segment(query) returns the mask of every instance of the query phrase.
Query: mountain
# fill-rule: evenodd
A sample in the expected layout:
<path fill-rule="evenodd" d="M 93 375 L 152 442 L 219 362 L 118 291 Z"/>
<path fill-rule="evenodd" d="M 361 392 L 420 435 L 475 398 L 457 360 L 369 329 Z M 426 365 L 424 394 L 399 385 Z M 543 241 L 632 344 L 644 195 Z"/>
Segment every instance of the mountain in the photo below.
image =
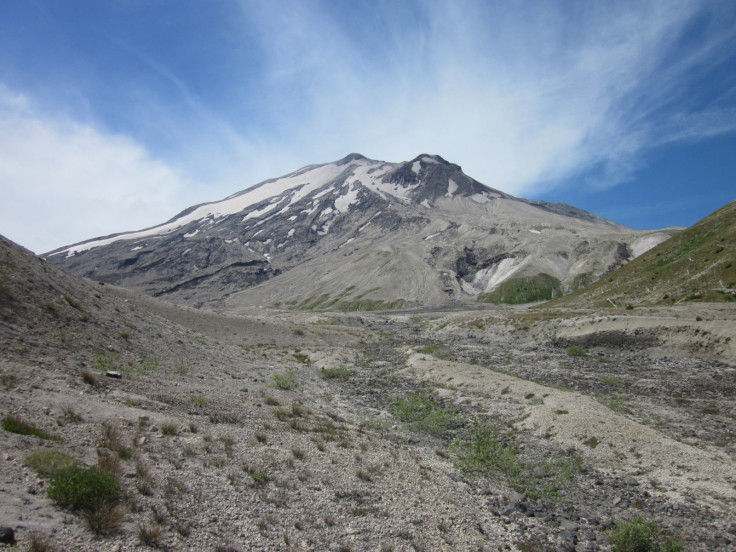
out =
<path fill-rule="evenodd" d="M 310 308 L 363 309 L 445 304 L 466 301 L 519 302 L 547 299 L 577 289 L 618 267 L 671 236 L 667 231 L 637 232 L 568 205 L 522 200 L 486 186 L 464 174 L 461 168 L 435 155 L 421 155 L 408 162 L 388 163 L 352 154 L 336 162 L 309 166 L 280 178 L 268 180 L 219 201 L 191 207 L 164 224 L 144 230 L 94 239 L 54 251 L 44 256 L 75 273 L 181 303 L 227 309 L 258 305 Z"/>
<path fill-rule="evenodd" d="M 549 303 L 550 306 L 616 306 L 667 305 L 693 301 L 721 302 L 736 301 L 736 201 L 723 207 L 689 228 L 625 265 L 588 287 L 573 294 Z"/>

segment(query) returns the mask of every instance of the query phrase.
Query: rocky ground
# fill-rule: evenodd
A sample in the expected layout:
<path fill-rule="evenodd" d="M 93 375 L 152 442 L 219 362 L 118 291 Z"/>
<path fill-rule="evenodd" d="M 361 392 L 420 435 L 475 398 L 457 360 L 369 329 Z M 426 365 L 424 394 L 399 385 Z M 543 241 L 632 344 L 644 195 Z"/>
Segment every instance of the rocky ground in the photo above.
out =
<path fill-rule="evenodd" d="M 173 550 L 610 550 L 609 528 L 640 514 L 682 537 L 687 550 L 736 550 L 736 401 L 736 357 L 728 336 L 736 334 L 736 309 L 704 305 L 646 311 L 583 312 L 501 308 L 466 311 L 379 313 L 326 313 L 257 310 L 244 314 L 213 313 L 175 306 L 120 289 L 74 278 L 4 243 L 3 279 L 0 283 L 0 411 L 46 430 L 52 440 L 0 430 L 0 525 L 14 529 L 19 550 L 123 550 L 154 548 Z M 62 508 L 47 497 L 48 481 L 30 459 L 53 450 L 118 473 L 124 494 L 111 511 L 99 513 L 108 524 L 102 532 L 87 513 Z M 121 379 L 104 376 L 107 371 L 120 372 Z"/>

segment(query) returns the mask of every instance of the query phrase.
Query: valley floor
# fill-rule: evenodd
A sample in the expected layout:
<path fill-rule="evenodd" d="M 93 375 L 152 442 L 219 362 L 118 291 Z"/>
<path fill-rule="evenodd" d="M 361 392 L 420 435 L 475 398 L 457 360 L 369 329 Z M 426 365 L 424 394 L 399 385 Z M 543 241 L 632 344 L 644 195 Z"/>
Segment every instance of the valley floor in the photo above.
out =
<path fill-rule="evenodd" d="M 583 312 L 503 308 L 448 312 L 344 313 L 255 310 L 245 315 L 206 312 L 172 305 L 105 285 L 104 296 L 120 315 L 102 342 L 95 329 L 78 323 L 51 336 L 5 332 L 2 344 L 0 410 L 51 433 L 55 440 L 0 431 L 0 525 L 15 527 L 19 551 L 46 538 L 54 550 L 139 550 L 146 546 L 172 550 L 522 550 L 610 550 L 610 529 L 640 514 L 683 540 L 687 550 L 736 550 L 736 377 L 736 309 L 728 306 L 696 305 L 651 310 Z M 120 525 L 98 536 L 86 526 L 84 514 L 60 508 L 47 497 L 48 481 L 33 468 L 29 453 L 59 451 L 92 466 L 113 457 L 125 494 L 117 509 Z M 108 368 L 123 373 L 120 379 L 105 377 Z"/>

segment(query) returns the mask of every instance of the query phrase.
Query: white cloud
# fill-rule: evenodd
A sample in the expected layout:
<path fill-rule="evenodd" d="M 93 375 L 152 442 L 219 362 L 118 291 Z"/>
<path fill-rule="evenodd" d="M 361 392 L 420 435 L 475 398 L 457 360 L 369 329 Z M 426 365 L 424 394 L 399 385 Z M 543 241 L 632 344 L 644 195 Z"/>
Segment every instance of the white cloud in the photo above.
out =
<path fill-rule="evenodd" d="M 150 156 L 142 146 L 125 137 L 106 135 L 93 128 L 68 121 L 45 118 L 33 112 L 27 99 L 0 88 L 0 183 L 3 199 L 0 203 L 1 231 L 37 253 L 99 235 L 140 228 L 162 222 L 175 214 L 172 210 L 182 205 L 179 196 L 190 182 L 174 168 Z"/>

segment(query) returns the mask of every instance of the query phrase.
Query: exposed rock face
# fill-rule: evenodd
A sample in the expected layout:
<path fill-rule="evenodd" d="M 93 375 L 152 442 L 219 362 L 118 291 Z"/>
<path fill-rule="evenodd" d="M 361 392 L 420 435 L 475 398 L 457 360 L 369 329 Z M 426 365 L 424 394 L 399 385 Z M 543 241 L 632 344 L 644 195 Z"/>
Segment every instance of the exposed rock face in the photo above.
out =
<path fill-rule="evenodd" d="M 247 305 L 271 305 L 277 303 L 317 307 L 358 308 L 362 306 L 434 305 L 471 300 L 511 279 L 546 274 L 560 281 L 561 289 L 572 290 L 582 280 L 596 278 L 633 258 L 633 245 L 646 237 L 653 246 L 670 236 L 664 233 L 639 233 L 570 206 L 521 200 L 479 183 L 439 156 L 422 155 L 406 163 L 389 163 L 370 160 L 356 153 L 334 163 L 308 166 L 284 177 L 266 181 L 220 201 L 192 207 L 168 222 L 154 228 L 97 239 L 50 252 L 46 257 L 81 275 L 183 303 L 234 308 Z"/>

